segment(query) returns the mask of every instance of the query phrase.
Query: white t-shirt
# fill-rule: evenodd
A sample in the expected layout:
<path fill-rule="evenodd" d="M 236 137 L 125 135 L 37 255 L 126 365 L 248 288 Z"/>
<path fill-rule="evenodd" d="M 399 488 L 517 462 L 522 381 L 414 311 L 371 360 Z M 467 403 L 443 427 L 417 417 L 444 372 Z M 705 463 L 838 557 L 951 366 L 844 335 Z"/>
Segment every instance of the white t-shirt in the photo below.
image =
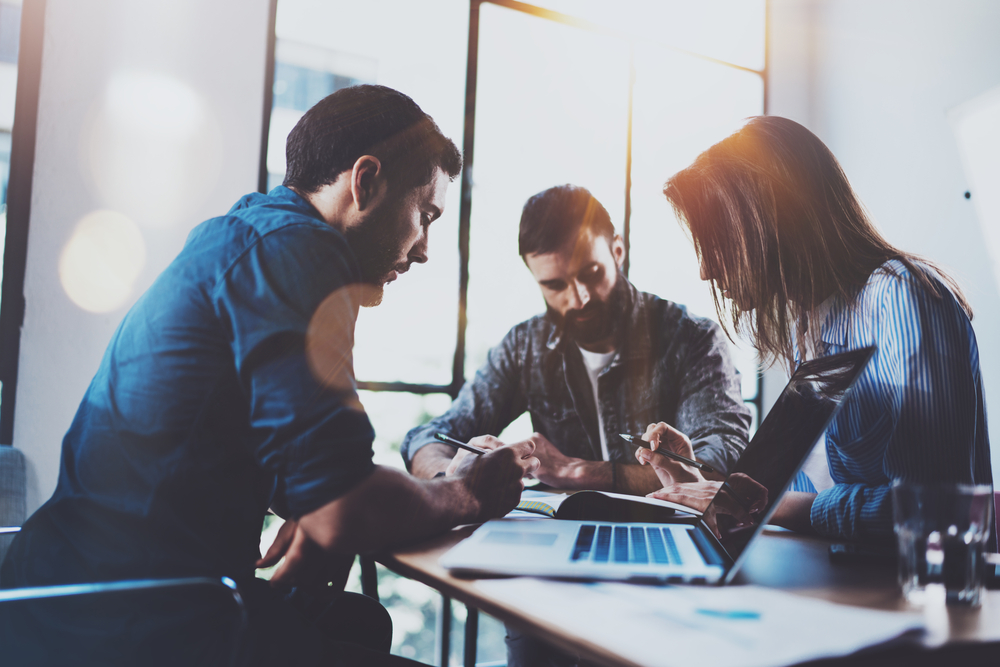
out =
<path fill-rule="evenodd" d="M 603 460 L 609 460 L 609 454 L 604 426 L 603 417 L 601 412 L 598 394 L 598 377 L 603 370 L 608 367 L 616 354 L 616 350 L 606 353 L 597 353 L 588 351 L 578 346 L 582 355 L 591 383 L 597 415 L 601 448 Z"/>

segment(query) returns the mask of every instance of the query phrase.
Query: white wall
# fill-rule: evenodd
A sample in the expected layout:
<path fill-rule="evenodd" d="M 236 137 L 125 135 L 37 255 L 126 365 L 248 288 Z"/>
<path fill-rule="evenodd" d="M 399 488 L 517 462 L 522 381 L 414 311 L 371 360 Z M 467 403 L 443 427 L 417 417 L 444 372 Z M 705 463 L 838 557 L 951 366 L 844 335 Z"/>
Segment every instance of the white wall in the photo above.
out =
<path fill-rule="evenodd" d="M 13 444 L 25 452 L 29 465 L 29 513 L 48 497 L 56 486 L 61 442 L 110 337 L 124 313 L 180 249 L 189 230 L 204 219 L 224 213 L 239 196 L 256 189 L 260 149 L 268 20 L 268 0 L 47 0 L 25 289 L 26 313 L 22 331 Z"/>
<path fill-rule="evenodd" d="M 1000 85 L 1000 2 L 987 0 L 771 0 L 769 114 L 791 117 L 809 127 L 832 149 L 885 236 L 895 245 L 938 261 L 959 280 L 972 303 L 988 404 L 1000 407 L 1000 351 L 995 344 L 1000 338 L 1000 293 L 987 239 L 973 201 L 963 196 L 971 187 L 948 116 L 949 110 Z M 994 478 L 1000 480 L 1000 414 L 995 407 L 991 425 Z M 778 370 L 765 380 L 766 400 L 773 400 L 784 383 Z"/>

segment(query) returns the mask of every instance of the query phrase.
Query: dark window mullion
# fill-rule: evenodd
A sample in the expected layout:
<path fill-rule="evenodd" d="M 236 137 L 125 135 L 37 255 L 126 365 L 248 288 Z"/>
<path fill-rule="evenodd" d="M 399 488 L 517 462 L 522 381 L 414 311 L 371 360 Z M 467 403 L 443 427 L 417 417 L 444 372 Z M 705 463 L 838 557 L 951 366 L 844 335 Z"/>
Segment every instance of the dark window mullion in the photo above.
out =
<path fill-rule="evenodd" d="M 466 343 L 470 234 L 473 180 L 472 179 L 474 152 L 478 55 L 479 23 L 481 0 L 470 0 L 469 31 L 467 57 L 467 72 L 463 145 L 464 166 L 461 183 L 461 196 L 459 216 L 459 297 L 456 348 L 453 364 L 453 376 L 449 393 L 455 398 L 464 383 L 465 351 Z"/>

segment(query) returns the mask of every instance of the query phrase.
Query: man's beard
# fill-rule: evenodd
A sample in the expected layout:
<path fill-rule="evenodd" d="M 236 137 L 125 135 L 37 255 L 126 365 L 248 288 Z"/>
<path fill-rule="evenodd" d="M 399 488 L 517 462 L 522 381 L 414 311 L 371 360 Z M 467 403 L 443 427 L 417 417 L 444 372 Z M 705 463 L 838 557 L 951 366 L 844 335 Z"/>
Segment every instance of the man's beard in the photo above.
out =
<path fill-rule="evenodd" d="M 390 214 L 376 217 L 360 225 L 345 230 L 345 237 L 360 267 L 362 278 L 361 306 L 366 307 L 373 307 L 380 304 L 384 295 L 384 287 L 388 274 L 395 270 L 401 274 L 409 266 L 399 266 L 398 259 L 402 253 L 403 238 L 401 233 L 393 228 L 395 217 Z"/>
<path fill-rule="evenodd" d="M 586 345 L 606 340 L 614 335 L 623 318 L 627 302 L 627 278 L 618 271 L 615 284 L 606 301 L 591 300 L 583 308 L 569 311 L 563 316 L 552 310 L 548 310 L 549 316 L 557 325 L 563 327 L 564 334 L 576 343 Z M 590 318 L 585 322 L 578 321 L 581 315 Z"/>

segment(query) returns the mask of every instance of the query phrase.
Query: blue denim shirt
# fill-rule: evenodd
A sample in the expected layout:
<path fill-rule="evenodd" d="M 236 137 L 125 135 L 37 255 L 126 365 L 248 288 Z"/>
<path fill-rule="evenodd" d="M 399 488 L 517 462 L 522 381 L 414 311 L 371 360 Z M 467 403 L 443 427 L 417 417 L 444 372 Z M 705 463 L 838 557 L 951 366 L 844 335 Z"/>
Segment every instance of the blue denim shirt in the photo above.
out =
<path fill-rule="evenodd" d="M 346 287 L 361 281 L 358 266 L 343 236 L 324 222 L 304 198 L 280 186 L 267 195 L 248 194 L 226 214 L 194 228 L 181 252 L 130 310 L 115 333 L 64 440 L 58 485 L 54 495 L 28 521 L 12 545 L 3 569 L 4 587 L 139 577 L 201 575 L 253 576 L 264 514 L 269 507 L 296 518 L 337 498 L 372 471 L 372 427 L 356 400 L 349 355 L 358 305 Z M 318 310 L 326 314 L 323 339 L 343 345 L 344 365 L 335 387 L 319 379 L 307 358 L 307 334 Z"/>
<path fill-rule="evenodd" d="M 742 398 L 739 375 L 732 362 L 726 338 L 717 323 L 690 315 L 685 307 L 640 291 L 628 284 L 626 318 L 618 328 L 615 357 L 598 378 L 598 394 L 610 459 L 634 463 L 634 448 L 619 438 L 618 433 L 642 433 L 649 423 L 665 421 L 689 436 L 699 459 L 725 472 L 734 464 L 745 447 L 751 416 Z M 541 315 L 515 326 L 488 355 L 487 362 L 463 388 L 447 413 L 409 432 L 400 447 L 407 465 L 421 447 L 435 441 L 433 434 L 442 430 L 462 440 L 485 434 L 496 435 L 525 411 L 530 414 L 534 430 L 544 435 L 566 455 L 589 460 L 602 460 L 597 411 L 589 378 L 580 351 L 547 316 Z"/>

